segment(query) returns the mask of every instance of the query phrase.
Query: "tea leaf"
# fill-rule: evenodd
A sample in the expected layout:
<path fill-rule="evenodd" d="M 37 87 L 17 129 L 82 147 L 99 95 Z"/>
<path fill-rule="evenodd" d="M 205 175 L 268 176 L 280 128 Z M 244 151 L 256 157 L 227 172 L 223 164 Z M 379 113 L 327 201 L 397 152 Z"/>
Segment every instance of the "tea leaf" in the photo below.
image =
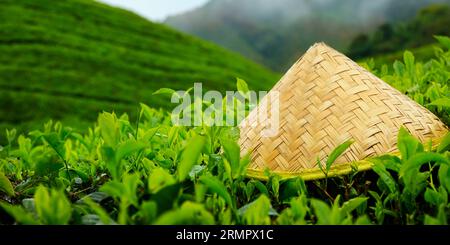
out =
<path fill-rule="evenodd" d="M 311 204 L 314 210 L 314 212 L 317 218 L 317 224 L 330 224 L 331 210 L 328 205 L 324 202 L 320 200 L 315 199 L 311 199 Z"/>
<path fill-rule="evenodd" d="M 193 138 L 188 142 L 186 147 L 183 151 L 181 156 L 181 160 L 178 165 L 177 172 L 178 170 L 178 177 L 179 181 L 184 181 L 188 175 L 194 165 L 196 165 L 198 160 L 200 157 L 202 153 L 203 148 L 206 141 L 205 137 L 203 136 L 198 135 Z"/>
<path fill-rule="evenodd" d="M 402 166 L 400 172 L 399 171 L 400 176 L 404 176 L 407 172 L 418 168 L 424 164 L 427 163 L 431 162 L 444 163 L 449 164 L 449 162 L 445 157 L 441 155 L 436 153 L 427 152 L 425 153 L 419 153 L 414 156 L 415 157 L 410 159 L 403 165 Z"/>
<path fill-rule="evenodd" d="M 221 139 L 222 146 L 224 149 L 225 155 L 231 165 L 231 171 L 234 178 L 238 172 L 240 163 L 240 148 L 238 144 L 234 141 L 229 140 L 225 139 Z"/>
<path fill-rule="evenodd" d="M 60 137 L 55 133 L 49 133 L 51 134 L 44 135 L 44 138 L 47 142 L 55 151 L 61 158 L 63 160 L 65 160 L 66 150 L 65 152 L 64 142 L 58 138 Z"/>
<path fill-rule="evenodd" d="M 164 169 L 162 168 L 157 168 L 152 170 L 152 172 L 149 177 L 148 186 L 150 192 L 155 193 L 167 186 L 168 186 L 172 185 L 176 183 L 176 181 L 173 176 Z"/>
<path fill-rule="evenodd" d="M 175 203 L 181 192 L 181 184 L 177 183 L 175 184 L 164 187 L 152 196 L 152 200 L 153 200 L 157 203 L 158 213 L 160 214 L 168 210 L 173 208 Z"/>
<path fill-rule="evenodd" d="M 448 49 L 450 49 L 450 38 L 446 36 L 441 36 L 437 35 L 435 36 L 434 36 L 438 41 L 441 45 Z"/>
<path fill-rule="evenodd" d="M 450 108 L 450 98 L 440 98 L 438 99 L 437 99 L 428 104 L 429 105 L 438 106 L 447 107 L 445 108 Z"/>
<path fill-rule="evenodd" d="M 53 189 L 49 190 L 43 186 L 39 186 L 36 191 L 34 196 L 36 211 L 41 221 L 45 224 L 51 225 L 60 224 L 67 224 L 71 217 L 71 205 L 69 201 L 64 194 L 60 192 Z"/>
<path fill-rule="evenodd" d="M 115 161 L 118 162 L 122 160 L 124 158 L 132 154 L 137 151 L 139 151 L 145 148 L 146 146 L 146 144 L 142 142 L 137 141 L 130 139 L 118 145 L 115 155 Z"/>
<path fill-rule="evenodd" d="M 158 225 L 210 225 L 214 224 L 214 217 L 206 210 L 202 204 L 199 204 L 188 201 L 185 201 L 179 209 L 173 210 L 165 213 L 159 217 L 155 224 Z"/>
<path fill-rule="evenodd" d="M 231 198 L 231 197 L 223 183 L 216 178 L 211 176 L 203 176 L 200 178 L 200 182 L 206 186 L 207 186 L 210 191 L 217 194 L 224 199 L 229 206 L 235 208 L 234 203 Z"/>
<path fill-rule="evenodd" d="M 398 189 L 396 182 L 392 177 L 391 175 L 386 169 L 383 164 L 379 163 L 376 163 L 373 167 L 373 171 L 377 173 L 380 177 L 380 178 L 389 189 L 390 193 L 396 193 Z"/>
<path fill-rule="evenodd" d="M 105 142 L 105 145 L 113 148 L 118 144 L 120 136 L 120 132 L 118 120 L 115 114 L 113 113 L 108 113 L 104 112 L 98 116 L 98 123 L 100 128 L 102 137 Z"/>
<path fill-rule="evenodd" d="M 236 87 L 237 85 L 237 89 L 245 98 L 248 94 L 249 90 L 247 83 L 243 80 L 239 78 L 237 78 L 237 82 Z"/>
<path fill-rule="evenodd" d="M 153 95 L 170 95 L 170 96 L 177 93 L 176 92 L 176 91 L 172 89 L 168 88 L 163 88 L 159 89 L 157 91 L 153 92 Z"/>
<path fill-rule="evenodd" d="M 37 225 L 41 223 L 31 214 L 25 211 L 23 207 L 19 206 L 14 206 L 1 201 L 0 202 L 0 207 L 2 208 L 10 215 L 20 224 L 29 225 Z"/>
<path fill-rule="evenodd" d="M 337 147 L 332 151 L 328 158 L 326 162 L 326 173 L 328 173 L 330 169 L 332 164 L 336 161 L 337 158 L 341 155 L 350 147 L 353 142 L 352 140 L 348 140 Z"/>
<path fill-rule="evenodd" d="M 407 160 L 412 156 L 421 150 L 421 145 L 419 141 L 409 134 L 409 133 L 405 128 L 401 127 L 399 131 L 398 140 L 397 146 L 400 152 L 401 152 L 402 160 Z"/>
<path fill-rule="evenodd" d="M 351 212 L 357 208 L 369 199 L 365 197 L 357 197 L 359 198 L 354 198 L 344 203 L 341 208 L 341 211 L 346 214 Z"/>
<path fill-rule="evenodd" d="M 404 61 L 405 65 L 408 70 L 413 70 L 414 68 L 414 63 L 415 59 L 413 53 L 409 51 L 405 51 L 404 54 Z"/>
<path fill-rule="evenodd" d="M 447 188 L 447 191 L 450 192 L 450 167 L 447 165 L 442 164 L 439 168 L 438 175 L 439 180 L 440 184 L 446 188 Z"/>
<path fill-rule="evenodd" d="M 256 188 L 263 194 L 267 196 L 269 196 L 269 192 L 266 186 L 260 181 L 256 180 L 252 180 L 252 181 L 255 185 Z"/>
<path fill-rule="evenodd" d="M 5 193 L 9 196 L 14 196 L 15 194 L 14 189 L 11 183 L 8 178 L 7 178 L 3 172 L 0 172 L 0 191 L 4 192 Z"/>
<path fill-rule="evenodd" d="M 445 135 L 445 136 L 441 141 L 441 142 L 437 148 L 437 152 L 440 153 L 442 153 L 446 151 L 450 150 L 450 132 Z"/>
<path fill-rule="evenodd" d="M 267 196 L 263 195 L 259 195 L 261 196 L 253 202 L 246 206 L 242 208 L 244 209 L 240 212 L 243 213 L 243 217 L 247 225 L 269 225 L 270 223 L 270 219 L 269 215 L 271 211 L 271 208 L 270 201 Z"/>
<path fill-rule="evenodd" d="M 153 201 L 147 201 L 143 202 L 140 208 L 140 214 L 143 219 L 145 224 L 150 224 L 154 222 L 156 220 L 157 216 L 157 203 Z"/>

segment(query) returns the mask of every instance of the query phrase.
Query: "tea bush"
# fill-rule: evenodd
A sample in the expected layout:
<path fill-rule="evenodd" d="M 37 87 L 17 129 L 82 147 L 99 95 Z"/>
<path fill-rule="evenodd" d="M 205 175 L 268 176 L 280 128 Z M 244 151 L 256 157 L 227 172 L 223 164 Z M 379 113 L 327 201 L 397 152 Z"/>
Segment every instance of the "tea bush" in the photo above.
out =
<path fill-rule="evenodd" d="M 135 120 L 137 112 L 136 104 L 143 102 L 168 109 L 171 104 L 166 102 L 164 98 L 151 95 L 163 84 L 170 84 L 173 88 L 182 89 L 195 81 L 203 82 L 205 88 L 218 90 L 222 92 L 233 89 L 233 84 L 228 82 L 236 77 L 246 78 L 254 89 L 268 90 L 281 75 L 273 72 L 235 53 L 213 44 L 174 30 L 164 25 L 149 21 L 133 13 L 92 0 L 0 0 L 0 144 L 4 144 L 4 129 L 14 127 L 20 133 L 27 132 L 40 126 L 50 119 L 55 119 L 70 124 L 72 128 L 87 129 L 96 118 L 99 111 L 105 110 L 126 113 Z"/>
<path fill-rule="evenodd" d="M 428 142 L 421 143 L 402 128 L 398 136 L 399 156 L 387 155 L 371 159 L 374 164 L 373 170 L 364 172 L 355 171 L 349 175 L 308 182 L 304 182 L 301 178 L 283 179 L 269 171 L 265 172 L 267 181 L 246 178 L 246 168 L 249 163 L 249 155 L 242 157 L 237 141 L 240 134 L 236 127 L 190 127 L 172 126 L 168 112 L 153 109 L 142 104 L 137 122 L 131 122 L 126 114 L 119 116 L 113 113 L 103 112 L 98 117 L 97 123 L 83 134 L 58 123 L 49 122 L 40 129 L 31 132 L 27 135 L 18 135 L 14 129 L 6 131 L 7 143 L 0 150 L 0 223 L 9 224 L 250 224 L 447 224 L 450 216 L 448 198 L 450 190 L 450 134 L 445 137 L 437 148 L 432 150 Z M 435 59 L 425 63 L 415 62 L 411 53 L 406 52 L 404 62 L 395 62 L 392 71 L 386 66 L 380 67 L 366 66 L 391 84 L 431 110 L 448 124 L 449 120 L 449 90 L 450 38 L 438 37 L 439 41 L 447 46 L 447 50 L 437 50 Z M 346 142 L 330 154 L 337 158 L 352 142 Z M 239 79 L 239 88 L 246 88 L 243 82 Z M 334 163 L 330 161 L 324 171 Z"/>

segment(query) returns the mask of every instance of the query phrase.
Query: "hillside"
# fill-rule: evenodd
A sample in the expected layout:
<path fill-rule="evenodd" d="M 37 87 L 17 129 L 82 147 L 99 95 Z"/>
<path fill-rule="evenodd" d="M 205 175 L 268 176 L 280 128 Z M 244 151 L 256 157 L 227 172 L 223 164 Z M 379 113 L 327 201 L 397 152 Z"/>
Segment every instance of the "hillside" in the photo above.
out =
<path fill-rule="evenodd" d="M 204 6 L 186 13 L 168 18 L 165 23 L 178 29 L 217 43 L 279 71 L 284 71 L 293 62 L 312 44 L 318 41 L 323 41 L 336 48 L 344 51 L 358 34 L 371 32 L 382 24 L 407 20 L 413 17 L 419 9 L 432 3 L 450 3 L 450 0 L 404 0 L 400 1 L 394 0 L 313 0 L 281 0 L 277 1 L 259 0 L 212 0 Z"/>
<path fill-rule="evenodd" d="M 436 4 L 424 8 L 420 10 L 417 16 L 410 20 L 401 23 L 391 24 L 384 24 L 379 27 L 371 34 L 360 34 L 353 40 L 347 52 L 349 56 L 355 59 L 359 59 L 367 57 L 378 56 L 387 56 L 386 60 L 381 61 L 381 63 L 392 62 L 394 57 L 401 58 L 404 49 L 412 49 L 417 50 L 419 56 L 428 59 L 434 56 L 433 48 L 425 48 L 430 46 L 434 42 L 433 35 L 450 36 L 450 5 Z M 428 49 L 428 55 L 424 56 Z"/>
<path fill-rule="evenodd" d="M 169 87 L 177 89 L 186 89 L 192 86 L 194 82 L 203 82 L 205 88 L 223 91 L 234 88 L 236 76 L 246 79 L 252 89 L 268 89 L 278 78 L 277 74 L 238 55 L 215 45 L 176 31 L 162 25 L 150 22 L 132 13 L 89 0 L 1 0 L 0 8 L 0 134 L 4 135 L 5 127 L 31 128 L 51 118 L 65 122 L 69 125 L 76 125 L 95 120 L 99 111 L 105 110 L 135 114 L 140 101 L 155 107 L 169 107 L 167 100 L 163 101 L 160 96 L 151 96 L 154 91 L 162 87 Z"/>
<path fill-rule="evenodd" d="M 395 52 L 377 55 L 372 56 L 363 58 L 356 60 L 360 63 L 372 64 L 377 67 L 387 63 L 393 63 L 398 60 L 402 60 L 403 58 L 404 51 L 395 51 Z M 429 44 L 420 47 L 409 49 L 408 50 L 412 52 L 417 60 L 429 60 L 435 57 L 435 48 L 443 48 L 437 44 Z"/>

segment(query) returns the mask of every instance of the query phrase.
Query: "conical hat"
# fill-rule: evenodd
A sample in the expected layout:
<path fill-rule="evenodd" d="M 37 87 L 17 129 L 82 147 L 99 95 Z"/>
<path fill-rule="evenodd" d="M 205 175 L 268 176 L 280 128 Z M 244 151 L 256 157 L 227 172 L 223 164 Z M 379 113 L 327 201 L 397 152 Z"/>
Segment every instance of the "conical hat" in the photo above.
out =
<path fill-rule="evenodd" d="M 398 152 L 396 145 L 399 130 L 402 126 L 423 143 L 431 141 L 435 146 L 448 131 L 445 125 L 432 113 L 360 66 L 344 55 L 322 43 L 318 43 L 311 47 L 288 71 L 266 96 L 262 99 L 261 104 L 275 92 L 279 97 L 279 129 L 275 136 L 265 137 L 260 133 L 266 126 L 258 122 L 258 110 L 270 110 L 258 108 L 250 112 L 240 125 L 240 144 L 242 153 L 251 152 L 251 161 L 248 171 L 249 177 L 264 178 L 264 170 L 268 168 L 283 177 L 300 176 L 306 180 L 322 178 L 326 175 L 319 169 L 317 161 L 326 162 L 328 155 L 338 146 L 349 139 L 355 141 L 335 162 L 328 176 L 350 173 L 351 169 L 368 170 L 373 164 L 365 159 L 379 155 Z"/>

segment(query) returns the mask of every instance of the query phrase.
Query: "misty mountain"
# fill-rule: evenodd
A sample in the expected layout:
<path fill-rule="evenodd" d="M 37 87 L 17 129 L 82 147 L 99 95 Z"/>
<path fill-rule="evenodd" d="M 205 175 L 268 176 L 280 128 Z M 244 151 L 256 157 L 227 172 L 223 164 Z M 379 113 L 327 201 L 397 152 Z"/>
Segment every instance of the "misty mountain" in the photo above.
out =
<path fill-rule="evenodd" d="M 415 16 L 419 9 L 432 3 L 446 3 L 450 4 L 450 0 L 311 0 L 212 0 L 203 6 L 185 13 L 167 18 L 166 24 L 183 31 L 217 43 L 227 48 L 238 52 L 275 70 L 283 71 L 305 51 L 309 46 L 318 41 L 324 41 L 342 51 L 346 51 L 351 42 L 358 34 L 373 32 L 380 24 L 405 21 Z"/>

